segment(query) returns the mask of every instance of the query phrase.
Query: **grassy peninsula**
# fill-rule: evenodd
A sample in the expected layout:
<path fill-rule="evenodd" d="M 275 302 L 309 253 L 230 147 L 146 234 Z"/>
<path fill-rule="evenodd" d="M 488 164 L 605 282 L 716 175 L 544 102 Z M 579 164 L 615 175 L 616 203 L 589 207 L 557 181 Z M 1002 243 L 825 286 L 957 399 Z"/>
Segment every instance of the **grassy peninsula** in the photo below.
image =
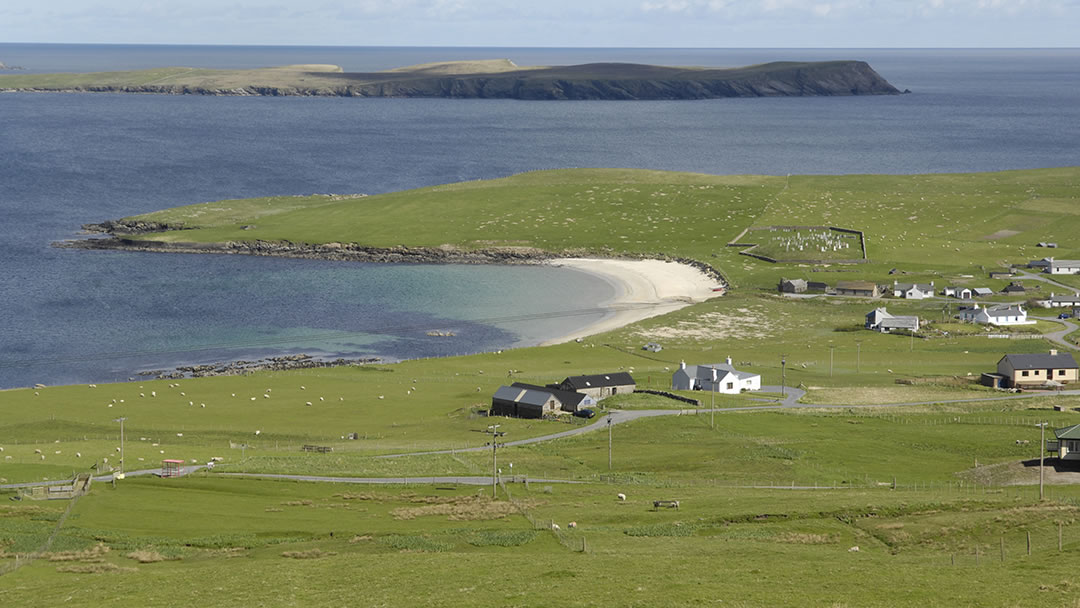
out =
<path fill-rule="evenodd" d="M 637 99 L 703 99 L 727 97 L 860 95 L 897 94 L 897 90 L 863 61 L 779 62 L 732 68 L 676 67 L 618 63 L 600 63 L 565 66 L 517 66 L 509 59 L 425 64 L 369 73 L 349 73 L 334 65 L 296 65 L 245 70 L 224 70 L 178 67 L 120 72 L 0 75 L 0 91 L 105 92 L 220 95 L 499 98 L 539 100 L 570 99 L 632 100 Z"/>
<path fill-rule="evenodd" d="M 1075 605 L 1074 560 L 1080 549 L 1080 491 L 1074 470 L 1049 468 L 1045 501 L 1038 494 L 1039 421 L 1057 427 L 1075 424 L 1080 397 L 1061 393 L 1010 399 L 970 382 L 1007 352 L 1046 352 L 1047 340 L 991 340 L 978 333 L 926 333 L 916 338 L 856 330 L 870 306 L 940 321 L 944 302 L 834 298 L 792 299 L 774 295 L 779 276 L 827 281 L 856 278 L 1003 286 L 987 270 L 1044 255 L 1038 241 L 1058 241 L 1057 257 L 1077 257 L 1080 168 L 978 174 L 903 176 L 719 176 L 624 170 L 550 171 L 366 197 L 287 197 L 198 203 L 113 223 L 119 246 L 257 242 L 471 251 L 508 249 L 553 255 L 676 256 L 708 263 L 730 278 L 731 294 L 576 343 L 398 364 L 254 374 L 249 376 L 16 390 L 0 392 L 0 484 L 61 479 L 117 456 L 120 415 L 126 417 L 127 469 L 155 467 L 162 458 L 224 459 L 214 471 L 177 479 L 135 478 L 96 486 L 76 503 L 3 499 L 0 522 L 0 599 L 10 604 L 190 606 L 249 603 L 272 606 L 337 604 L 347 595 L 361 605 L 576 606 L 605 605 L 680 606 L 1070 606 Z M 478 416 L 498 386 L 511 380 L 542 384 L 580 373 L 630 370 L 643 388 L 665 389 L 678 362 L 712 363 L 728 355 L 772 384 L 786 383 L 807 390 L 803 406 L 779 408 L 746 395 L 717 397 L 715 415 L 650 394 L 619 395 L 603 402 L 609 409 L 671 412 L 613 426 L 609 470 L 607 430 L 498 450 L 502 475 L 530 476 L 530 484 L 508 482 L 497 491 L 434 477 L 491 475 L 492 463 L 484 429 L 495 420 Z M 829 225 L 862 232 L 868 261 L 859 264 L 765 262 L 726 245 L 750 227 Z M 604 422 L 497 419 L 508 442 Z M 397 483 L 376 486 L 233 477 L 240 472 L 383 478 Z M 680 509 L 654 508 L 654 500 L 680 500 Z M 750 232 L 772 254 L 784 247 Z M 664 343 L 658 354 L 640 350 L 651 339 Z M 332 446 L 331 453 L 305 452 L 302 445 Z M 453 449 L 385 459 L 385 455 Z"/>

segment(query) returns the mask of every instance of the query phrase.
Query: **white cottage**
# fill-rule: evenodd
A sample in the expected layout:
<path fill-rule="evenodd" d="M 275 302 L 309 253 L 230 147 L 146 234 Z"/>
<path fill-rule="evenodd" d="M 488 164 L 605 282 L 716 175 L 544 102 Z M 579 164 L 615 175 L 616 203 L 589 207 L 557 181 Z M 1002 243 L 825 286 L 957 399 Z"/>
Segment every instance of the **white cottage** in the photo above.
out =
<path fill-rule="evenodd" d="M 959 310 L 958 318 L 964 321 L 999 326 L 1029 325 L 1037 323 L 1027 318 L 1027 313 L 1021 305 L 1006 305 L 986 307 L 980 307 L 977 303 L 971 307 L 964 307 Z"/>
<path fill-rule="evenodd" d="M 900 283 L 894 280 L 893 291 L 893 296 L 898 298 L 911 299 L 923 299 L 932 297 L 934 294 L 934 283 L 933 281 L 928 284 L 908 283 Z"/>
<path fill-rule="evenodd" d="M 761 389 L 761 380 L 760 375 L 737 370 L 733 366 L 729 356 L 724 364 L 717 364 L 688 366 L 682 361 L 679 369 L 673 374 L 672 383 L 672 390 L 696 390 L 711 391 L 729 394 L 737 394 L 744 391 L 755 391 Z"/>

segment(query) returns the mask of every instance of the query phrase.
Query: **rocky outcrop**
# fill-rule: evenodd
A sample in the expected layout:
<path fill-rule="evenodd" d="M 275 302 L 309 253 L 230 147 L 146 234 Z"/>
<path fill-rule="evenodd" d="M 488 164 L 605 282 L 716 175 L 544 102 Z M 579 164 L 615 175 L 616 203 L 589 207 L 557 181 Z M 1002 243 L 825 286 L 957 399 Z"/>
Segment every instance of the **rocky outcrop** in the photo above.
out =
<path fill-rule="evenodd" d="M 381 362 L 380 357 L 370 357 L 359 359 L 350 359 L 340 358 L 329 360 L 317 359 L 307 354 L 296 354 L 271 357 L 254 361 L 241 360 L 223 363 L 180 366 L 171 371 L 165 370 L 146 370 L 138 373 L 139 376 L 161 379 L 175 379 L 243 375 L 265 371 L 277 371 L 363 365 Z"/>
<path fill-rule="evenodd" d="M 432 74 L 424 72 L 342 73 L 299 73 L 287 83 L 235 85 L 235 77 L 228 85 L 214 86 L 212 78 L 198 83 L 163 83 L 151 85 L 82 84 L 68 87 L 60 85 L 36 86 L 29 84 L 5 89 L 0 81 L 0 91 L 98 92 L 185 95 L 268 96 L 414 97 L 543 100 L 680 100 L 737 97 L 887 95 L 901 93 L 863 61 L 834 61 L 830 62 L 779 62 L 735 69 L 691 69 L 629 64 L 593 64 L 526 69 L 487 74 Z"/>

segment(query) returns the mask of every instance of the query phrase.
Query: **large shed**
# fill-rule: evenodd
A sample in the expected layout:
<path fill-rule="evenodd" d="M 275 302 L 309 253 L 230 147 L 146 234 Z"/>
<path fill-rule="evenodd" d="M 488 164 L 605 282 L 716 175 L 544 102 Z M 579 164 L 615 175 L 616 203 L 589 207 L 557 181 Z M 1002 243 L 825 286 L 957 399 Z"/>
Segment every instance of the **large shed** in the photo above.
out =
<path fill-rule="evenodd" d="M 558 389 L 586 394 L 598 400 L 617 394 L 632 393 L 636 387 L 636 383 L 630 374 L 626 372 L 616 372 L 606 374 L 586 375 L 566 377 L 560 384 L 549 386 Z"/>

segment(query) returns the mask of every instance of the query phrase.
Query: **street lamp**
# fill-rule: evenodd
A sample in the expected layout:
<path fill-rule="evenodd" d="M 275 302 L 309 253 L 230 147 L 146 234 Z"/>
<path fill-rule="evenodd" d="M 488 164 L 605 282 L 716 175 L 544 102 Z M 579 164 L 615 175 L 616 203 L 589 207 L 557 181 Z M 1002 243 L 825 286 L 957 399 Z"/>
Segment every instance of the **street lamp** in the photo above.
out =
<path fill-rule="evenodd" d="M 119 464 L 120 472 L 114 475 L 114 479 L 125 479 L 124 468 L 124 422 L 127 417 L 120 417 L 112 421 L 120 423 L 120 454 L 121 452 Z"/>

